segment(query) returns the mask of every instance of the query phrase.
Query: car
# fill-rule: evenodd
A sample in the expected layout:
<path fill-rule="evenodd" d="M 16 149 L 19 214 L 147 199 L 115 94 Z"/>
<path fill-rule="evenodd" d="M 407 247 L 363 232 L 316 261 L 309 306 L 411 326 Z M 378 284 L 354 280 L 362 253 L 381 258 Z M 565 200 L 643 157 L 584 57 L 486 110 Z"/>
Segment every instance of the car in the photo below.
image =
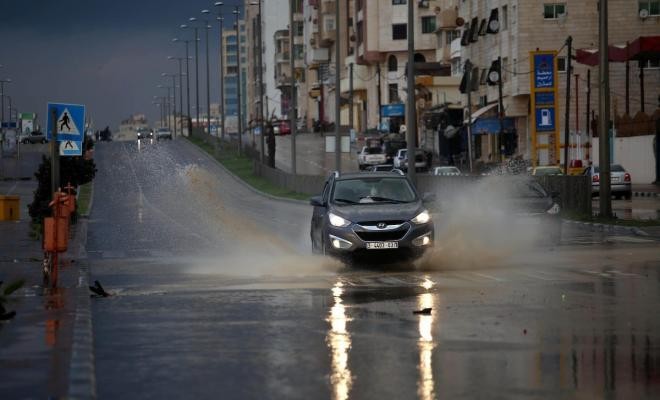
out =
<path fill-rule="evenodd" d="M 527 224 L 536 224 L 539 228 L 539 232 L 543 233 L 539 239 L 543 242 L 550 244 L 559 244 L 561 237 L 561 229 L 562 223 L 560 215 L 561 208 L 557 193 L 550 193 L 543 188 L 539 182 L 532 178 L 516 179 L 513 183 L 509 195 L 509 200 L 519 222 Z"/>
<path fill-rule="evenodd" d="M 153 130 L 152 130 L 148 128 L 138 128 L 137 131 L 137 138 L 138 140 L 143 139 L 150 139 L 154 137 Z"/>
<path fill-rule="evenodd" d="M 611 193 L 615 198 L 619 199 L 622 197 L 629 201 L 632 197 L 631 181 L 632 181 L 631 175 L 619 164 L 611 164 L 610 168 L 611 184 Z M 600 188 L 600 167 L 592 165 L 585 169 L 584 174 L 591 177 L 592 187 L 592 196 L 598 196 Z"/>
<path fill-rule="evenodd" d="M 363 146 L 361 151 L 357 151 L 358 157 L 358 165 L 360 170 L 363 170 L 369 166 L 376 165 L 380 165 L 386 163 L 386 156 L 380 147 L 373 147 Z"/>
<path fill-rule="evenodd" d="M 291 134 L 291 130 L 288 121 L 284 120 L 278 120 L 273 122 L 273 131 L 275 135 L 284 135 Z"/>
<path fill-rule="evenodd" d="M 382 144 L 383 151 L 386 156 L 386 163 L 392 163 L 399 149 L 405 149 L 407 146 L 407 142 L 404 140 L 396 140 L 390 139 L 388 140 L 384 140 Z"/>
<path fill-rule="evenodd" d="M 165 127 L 160 127 L 156 132 L 156 138 L 157 140 L 166 139 L 172 140 L 172 133 L 169 129 Z"/>
<path fill-rule="evenodd" d="M 433 175 L 438 176 L 460 176 L 461 172 L 457 167 L 453 166 L 442 166 L 440 167 L 435 167 L 433 171 Z"/>
<path fill-rule="evenodd" d="M 395 262 L 409 262 L 423 255 L 425 251 L 433 247 L 434 235 L 434 223 L 425 203 L 433 200 L 431 195 L 420 196 L 406 175 L 395 172 L 363 173 L 349 173 L 341 175 L 335 171 L 326 181 L 322 194 L 310 199 L 310 203 L 314 208 L 311 223 L 310 235 L 313 252 L 334 257 L 349 264 L 358 263 L 370 264 L 374 263 L 387 264 Z"/>
<path fill-rule="evenodd" d="M 24 133 L 19 134 L 19 139 L 20 143 L 24 144 L 28 144 L 45 143 L 47 142 L 46 136 L 42 133 L 38 131 L 33 131 L 28 134 Z"/>
<path fill-rule="evenodd" d="M 376 165 L 368 166 L 365 171 L 374 172 L 390 172 L 395 171 L 395 170 L 392 164 L 382 164 L 380 165 Z"/>
<path fill-rule="evenodd" d="M 533 167 L 531 170 L 531 175 L 534 176 L 538 176 L 559 175 L 564 175 L 563 168 L 559 166 L 536 166 L 538 167 Z"/>
<path fill-rule="evenodd" d="M 420 171 L 428 170 L 429 166 L 428 160 L 428 156 L 424 150 L 420 149 L 416 149 L 415 154 L 415 170 Z M 406 149 L 399 149 L 395 157 L 394 156 L 393 164 L 395 168 L 405 171 L 408 167 L 407 152 L 409 151 Z"/>

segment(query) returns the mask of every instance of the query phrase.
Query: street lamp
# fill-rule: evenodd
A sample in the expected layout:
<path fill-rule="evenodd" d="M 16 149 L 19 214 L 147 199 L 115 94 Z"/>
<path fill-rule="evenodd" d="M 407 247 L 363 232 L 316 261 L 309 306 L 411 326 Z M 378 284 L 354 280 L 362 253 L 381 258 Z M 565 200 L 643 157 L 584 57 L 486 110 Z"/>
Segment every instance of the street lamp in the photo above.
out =
<path fill-rule="evenodd" d="M 177 38 L 173 38 L 171 42 L 178 42 L 180 41 L 185 43 L 185 48 L 186 54 L 185 58 L 186 62 L 186 94 L 187 102 L 186 100 L 187 106 L 187 118 L 188 134 L 192 136 L 192 129 L 190 115 L 191 115 L 190 98 L 190 88 L 189 77 L 190 73 L 189 64 L 190 57 L 189 56 L 188 46 L 189 40 L 181 40 Z M 187 25 L 183 24 L 179 27 L 183 29 L 187 27 Z"/>
<path fill-rule="evenodd" d="M 178 72 L 179 80 L 179 85 L 180 89 L 179 93 L 179 97 L 180 103 L 179 101 L 180 115 L 180 123 L 183 116 L 183 85 L 182 62 L 183 58 L 181 57 L 177 57 L 169 56 L 168 59 L 171 60 L 176 60 L 178 61 L 179 73 Z M 180 125 L 181 134 L 183 137 L 183 124 Z"/>
<path fill-rule="evenodd" d="M 170 127 L 169 122 L 169 111 L 170 91 L 170 87 L 165 85 L 157 85 L 157 87 L 163 89 L 167 89 L 167 97 L 163 97 L 163 102 L 165 106 L 164 110 L 165 124 L 168 128 Z"/>
<path fill-rule="evenodd" d="M 162 97 L 154 95 L 152 104 L 159 106 L 160 117 L 159 120 L 160 127 L 164 127 L 164 119 L 163 114 L 164 116 L 163 107 L 163 103 L 164 102 L 160 101 Z"/>
<path fill-rule="evenodd" d="M 259 89 L 259 105 L 258 110 L 260 135 L 261 159 L 261 163 L 265 163 L 265 144 L 264 121 L 264 104 L 263 81 L 263 63 L 262 59 L 263 55 L 263 46 L 262 31 L 263 27 L 262 6 L 262 0 L 252 1 L 251 0 L 250 5 L 258 5 L 258 27 L 257 36 L 259 44 L 258 47 L 258 55 L 257 59 L 258 65 Z"/>
<path fill-rule="evenodd" d="M 174 134 L 174 138 L 176 138 L 176 134 L 177 130 L 176 125 L 176 82 L 175 77 L 176 79 L 176 74 L 170 73 L 162 73 L 161 76 L 166 77 L 171 77 L 172 79 L 172 86 L 173 92 L 172 91 L 173 102 L 173 110 L 172 112 L 173 116 Z"/>
<path fill-rule="evenodd" d="M 221 116 L 220 118 L 221 138 L 224 139 L 225 129 L 225 119 L 224 96 L 224 54 L 223 31 L 223 25 L 224 19 L 222 11 L 223 2 L 215 2 L 214 6 L 218 7 L 218 14 L 217 19 L 219 23 L 219 58 L 220 56 L 219 65 L 220 73 L 219 77 L 220 99 L 220 112 Z"/>
<path fill-rule="evenodd" d="M 240 12 L 238 6 L 235 6 L 233 13 L 236 17 L 236 30 L 237 52 L 237 63 L 238 67 L 237 76 L 237 88 L 238 122 L 238 152 L 240 157 L 242 151 L 242 115 L 241 92 L 242 87 L 241 80 L 241 51 L 240 28 L 239 18 Z"/>
<path fill-rule="evenodd" d="M 5 79 L 0 79 L 0 94 L 1 92 L 4 96 L 4 83 L 10 83 L 13 81 L 9 78 Z M 1 118 L 0 122 L 4 122 L 4 111 L 5 107 L 4 106 L 4 97 L 3 95 L 0 106 L 2 110 L 1 113 Z"/>
<path fill-rule="evenodd" d="M 199 68 L 198 63 L 199 59 L 198 54 L 198 44 L 199 40 L 198 33 L 198 27 L 196 26 L 194 27 L 195 53 L 195 69 L 196 77 L 195 75 L 196 101 L 196 121 L 199 125 Z M 189 21 L 194 23 L 198 20 L 194 17 L 189 17 Z M 182 27 L 188 27 L 186 26 L 182 25 Z"/>
<path fill-rule="evenodd" d="M 204 19 L 205 38 L 206 54 L 206 86 L 207 108 L 207 127 L 209 135 L 211 134 L 210 119 L 210 92 L 209 55 L 209 44 L 208 33 L 211 28 L 209 24 L 208 19 Z M 200 12 L 207 16 L 211 12 L 207 9 L 205 9 Z"/>

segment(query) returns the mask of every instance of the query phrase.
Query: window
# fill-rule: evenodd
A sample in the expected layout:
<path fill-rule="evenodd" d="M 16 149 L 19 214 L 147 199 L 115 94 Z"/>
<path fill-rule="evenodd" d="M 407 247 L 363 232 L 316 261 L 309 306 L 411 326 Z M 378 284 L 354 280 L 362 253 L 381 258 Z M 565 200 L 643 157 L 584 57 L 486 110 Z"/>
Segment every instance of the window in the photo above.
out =
<path fill-rule="evenodd" d="M 501 31 L 506 31 L 508 28 L 508 6 L 506 5 L 505 4 L 502 8 Z"/>
<path fill-rule="evenodd" d="M 435 32 L 436 28 L 436 17 L 434 16 L 425 16 L 421 18 L 422 26 L 422 33 L 431 33 Z"/>
<path fill-rule="evenodd" d="M 364 26 L 363 21 L 359 21 L 356 25 L 357 37 L 357 42 L 359 46 L 364 40 Z"/>
<path fill-rule="evenodd" d="M 566 61 L 566 57 L 561 56 L 563 57 L 557 57 L 557 63 L 558 67 L 557 68 L 558 72 L 563 73 L 565 73 L 567 68 Z"/>
<path fill-rule="evenodd" d="M 414 59 L 413 59 L 415 63 L 419 62 L 422 63 L 426 62 L 426 59 L 424 55 L 420 53 L 415 53 L 414 55 Z"/>
<path fill-rule="evenodd" d="M 545 3 L 544 6 L 544 19 L 557 19 L 562 15 L 566 14 L 566 3 Z"/>
<path fill-rule="evenodd" d="M 393 24 L 392 27 L 392 40 L 403 40 L 407 39 L 407 24 Z"/>
<path fill-rule="evenodd" d="M 447 45 L 451 45 L 451 41 L 452 42 L 456 39 L 460 38 L 461 34 L 459 30 L 453 30 L 451 31 L 446 31 L 445 35 L 446 37 L 446 43 Z"/>
<path fill-rule="evenodd" d="M 660 0 L 639 0 L 639 10 L 637 11 L 647 10 L 650 17 L 651 16 L 660 16 Z"/>
<path fill-rule="evenodd" d="M 235 44 L 236 42 L 236 36 L 234 35 L 227 37 L 226 42 L 229 44 Z"/>
<path fill-rule="evenodd" d="M 236 66 L 228 66 L 227 69 L 227 74 L 237 74 L 238 70 L 238 67 Z"/>
<path fill-rule="evenodd" d="M 388 71 L 392 72 L 396 72 L 398 68 L 398 61 L 396 56 L 394 55 L 390 55 L 388 59 Z"/>
<path fill-rule="evenodd" d="M 236 53 L 237 51 L 237 46 L 235 45 L 229 45 L 225 47 L 227 48 L 226 49 L 227 53 Z"/>
<path fill-rule="evenodd" d="M 294 58 L 297 60 L 302 60 L 304 57 L 304 46 L 300 44 L 294 44 Z"/>
<path fill-rule="evenodd" d="M 390 84 L 388 85 L 389 103 L 392 104 L 397 103 L 399 102 L 398 89 L 398 84 L 394 83 L 395 84 Z"/>
<path fill-rule="evenodd" d="M 326 16 L 324 19 L 324 31 L 328 32 L 336 30 L 335 29 L 335 21 L 334 17 L 330 17 Z"/>
<path fill-rule="evenodd" d="M 660 69 L 660 60 L 648 60 L 644 62 L 642 62 L 642 68 L 645 69 Z"/>
<path fill-rule="evenodd" d="M 228 64 L 236 64 L 237 60 L 237 56 L 235 55 L 228 55 L 226 58 Z"/>
<path fill-rule="evenodd" d="M 407 0 L 392 0 L 392 5 L 403 5 L 407 4 Z"/>
<path fill-rule="evenodd" d="M 303 36 L 304 30 L 304 25 L 302 21 L 294 21 L 293 28 L 294 26 L 294 36 Z"/>

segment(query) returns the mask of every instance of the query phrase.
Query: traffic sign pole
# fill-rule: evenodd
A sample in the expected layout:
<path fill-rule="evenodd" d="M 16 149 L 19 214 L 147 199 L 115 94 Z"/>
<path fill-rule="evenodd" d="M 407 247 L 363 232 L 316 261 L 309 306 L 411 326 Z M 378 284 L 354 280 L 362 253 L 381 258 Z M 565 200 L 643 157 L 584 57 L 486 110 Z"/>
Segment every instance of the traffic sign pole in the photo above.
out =
<path fill-rule="evenodd" d="M 52 127 L 52 139 L 50 143 L 51 147 L 51 191 L 53 194 L 53 199 L 55 199 L 54 194 L 59 188 L 59 151 L 57 119 L 57 109 L 52 107 L 51 111 Z"/>

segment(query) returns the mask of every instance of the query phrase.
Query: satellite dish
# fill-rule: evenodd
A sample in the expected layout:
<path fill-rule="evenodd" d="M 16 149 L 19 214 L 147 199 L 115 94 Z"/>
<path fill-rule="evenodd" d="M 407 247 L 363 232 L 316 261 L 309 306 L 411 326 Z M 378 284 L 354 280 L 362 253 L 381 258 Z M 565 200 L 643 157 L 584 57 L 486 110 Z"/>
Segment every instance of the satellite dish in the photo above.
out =
<path fill-rule="evenodd" d="M 456 26 L 460 27 L 464 25 L 465 24 L 465 20 L 463 18 L 459 17 L 455 20 Z"/>
<path fill-rule="evenodd" d="M 641 9 L 639 13 L 640 18 L 645 19 L 649 16 L 649 11 L 646 9 Z"/>

